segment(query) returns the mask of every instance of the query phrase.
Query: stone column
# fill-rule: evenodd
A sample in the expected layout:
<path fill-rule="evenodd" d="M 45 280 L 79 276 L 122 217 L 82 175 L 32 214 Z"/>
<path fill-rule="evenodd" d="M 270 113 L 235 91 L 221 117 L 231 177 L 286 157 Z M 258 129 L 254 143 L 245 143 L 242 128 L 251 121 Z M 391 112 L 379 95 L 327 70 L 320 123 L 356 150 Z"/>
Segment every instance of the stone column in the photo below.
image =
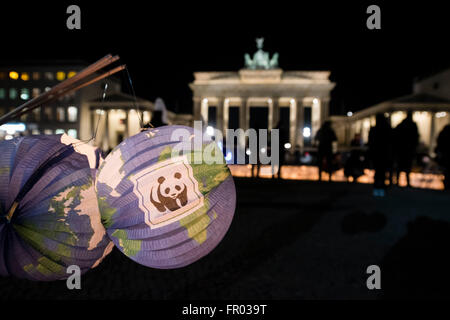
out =
<path fill-rule="evenodd" d="M 221 131 L 223 133 L 224 129 L 223 124 L 224 104 L 224 99 L 223 97 L 219 97 L 217 98 L 216 117 L 216 125 L 217 129 Z"/>
<path fill-rule="evenodd" d="M 320 99 L 320 124 L 322 124 L 328 119 L 329 115 L 329 103 L 330 99 L 327 97 Z"/>
<path fill-rule="evenodd" d="M 223 108 L 223 127 L 224 131 L 229 128 L 229 99 L 225 99 L 224 101 Z M 224 134 L 225 136 L 225 132 L 223 132 Z"/>
<path fill-rule="evenodd" d="M 315 137 L 317 132 L 319 129 L 321 125 L 321 120 L 323 119 L 322 114 L 322 110 L 321 106 L 322 106 L 321 102 L 318 98 L 314 98 L 318 100 L 315 104 L 313 98 L 313 102 L 311 106 L 311 141 L 313 141 Z"/>
<path fill-rule="evenodd" d="M 292 147 L 290 152 L 294 152 L 297 144 L 296 132 L 297 130 L 297 104 L 295 100 L 296 99 L 291 99 L 289 105 L 289 132 L 290 142 Z"/>
<path fill-rule="evenodd" d="M 96 122 L 95 120 L 96 110 L 90 110 L 89 108 L 90 114 L 90 121 L 89 132 L 90 132 L 94 133 L 96 129 Z M 94 138 L 94 143 L 96 142 Z M 99 117 L 101 116 L 99 115 L 98 115 Z"/>
<path fill-rule="evenodd" d="M 246 131 L 249 129 L 249 125 L 250 121 L 249 116 L 248 97 L 242 97 L 241 100 L 240 110 L 239 117 L 239 124 L 240 128 Z M 246 136 L 242 135 L 240 142 L 241 147 L 245 147 L 245 137 Z"/>
<path fill-rule="evenodd" d="M 269 111 L 271 112 L 269 118 L 269 122 L 268 129 L 271 130 L 271 129 L 276 127 L 278 123 L 279 119 L 279 98 L 277 97 L 273 97 L 271 99 L 272 101 L 272 105 Z"/>
<path fill-rule="evenodd" d="M 304 143 L 303 131 L 304 125 L 304 112 L 303 97 L 296 97 L 295 102 L 297 107 L 296 114 L 296 123 L 295 138 L 296 144 L 298 144 L 303 151 Z"/>
<path fill-rule="evenodd" d="M 200 113 L 201 115 L 199 119 L 201 119 L 204 126 L 207 126 L 208 122 L 208 115 L 209 103 L 209 99 L 205 98 L 201 99 L 201 104 Z"/>
<path fill-rule="evenodd" d="M 201 106 L 202 98 L 200 97 L 193 97 L 193 110 L 194 120 L 201 120 Z"/>
<path fill-rule="evenodd" d="M 103 148 L 106 152 L 110 147 L 110 140 L 109 123 L 109 110 L 105 110 L 105 133 L 104 146 Z"/>
<path fill-rule="evenodd" d="M 436 125 L 436 115 L 435 111 L 431 111 L 433 112 L 430 112 L 431 119 L 430 120 L 430 135 L 429 148 L 429 152 L 428 150 L 429 155 L 434 155 L 435 142 L 435 138 L 436 134 L 435 135 Z"/>

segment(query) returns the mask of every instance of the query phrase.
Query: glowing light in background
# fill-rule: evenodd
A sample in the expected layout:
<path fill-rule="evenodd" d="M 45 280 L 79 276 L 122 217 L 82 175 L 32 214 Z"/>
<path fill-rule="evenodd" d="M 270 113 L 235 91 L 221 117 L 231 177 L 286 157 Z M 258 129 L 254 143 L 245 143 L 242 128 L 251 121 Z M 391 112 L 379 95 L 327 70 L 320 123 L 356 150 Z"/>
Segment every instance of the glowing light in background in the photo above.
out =
<path fill-rule="evenodd" d="M 26 127 L 24 123 L 8 123 L 0 126 L 0 130 L 5 131 L 9 135 L 11 135 L 17 132 L 22 132 L 26 130 Z"/>
<path fill-rule="evenodd" d="M 303 135 L 305 138 L 309 138 L 311 135 L 311 129 L 308 127 L 304 127 L 303 130 Z"/>
<path fill-rule="evenodd" d="M 17 80 L 19 78 L 19 74 L 15 71 L 11 71 L 9 74 L 9 77 L 14 80 Z"/>
<path fill-rule="evenodd" d="M 302 180 L 317 181 L 319 176 L 318 173 L 318 168 L 314 166 L 301 166 L 285 165 L 281 173 L 281 177 L 284 179 L 293 180 Z M 411 172 L 410 177 L 412 187 L 439 190 L 444 190 L 443 181 L 443 174 L 438 174 Z M 252 165 L 239 165 L 231 164 L 229 167 L 233 176 L 238 177 L 245 177 L 249 178 L 252 176 L 251 171 Z M 373 184 L 374 170 L 364 169 L 364 175 L 360 176 L 357 180 L 358 183 L 369 184 Z M 344 170 L 341 169 L 334 172 L 332 176 L 332 181 L 344 182 L 348 181 L 344 174 Z M 271 178 L 270 166 L 264 165 L 261 166 L 260 177 L 263 178 Z M 404 174 L 400 176 L 399 186 L 404 187 L 406 186 L 406 177 Z M 328 174 L 323 171 L 322 176 L 323 180 L 328 180 Z"/>
<path fill-rule="evenodd" d="M 206 129 L 206 134 L 210 136 L 213 136 L 214 134 L 214 128 L 212 126 L 208 126 Z"/>
<path fill-rule="evenodd" d="M 25 72 L 21 74 L 21 79 L 24 81 L 28 81 L 30 78 L 29 74 Z"/>
<path fill-rule="evenodd" d="M 30 96 L 29 94 L 29 90 L 25 88 L 26 89 L 22 89 L 21 91 L 20 98 L 23 100 L 28 100 Z"/>
<path fill-rule="evenodd" d="M 348 111 L 347 114 L 348 117 L 352 117 L 353 116 L 353 112 L 352 111 Z"/>
<path fill-rule="evenodd" d="M 225 159 L 227 163 L 231 161 L 233 156 L 231 151 L 228 151 L 225 157 Z"/>
<path fill-rule="evenodd" d="M 291 148 L 291 144 L 289 143 L 285 143 L 284 146 L 285 149 L 290 149 Z"/>
<path fill-rule="evenodd" d="M 59 82 L 60 81 L 64 80 L 66 76 L 65 72 L 61 71 L 58 71 L 56 74 L 56 78 Z"/>

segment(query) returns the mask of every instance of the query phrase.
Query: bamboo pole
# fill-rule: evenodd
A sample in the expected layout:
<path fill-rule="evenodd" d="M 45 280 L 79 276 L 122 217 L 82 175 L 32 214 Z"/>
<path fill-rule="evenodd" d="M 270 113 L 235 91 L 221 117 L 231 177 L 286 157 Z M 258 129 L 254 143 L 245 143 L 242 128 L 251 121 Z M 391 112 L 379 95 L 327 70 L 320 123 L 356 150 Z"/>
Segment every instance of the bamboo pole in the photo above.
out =
<path fill-rule="evenodd" d="M 120 65 L 122 66 L 115 67 L 115 68 L 91 79 L 79 84 L 75 87 L 68 88 L 67 90 L 56 96 L 52 97 L 47 100 L 37 104 L 33 107 L 33 109 L 41 106 L 44 104 L 51 103 L 53 102 L 60 97 L 71 93 L 79 90 L 85 87 L 101 80 L 105 78 L 123 70 L 126 68 L 126 65 Z M 19 117 L 26 113 L 30 111 L 32 109 L 26 109 L 28 110 L 23 110 L 16 114 L 15 117 Z"/>

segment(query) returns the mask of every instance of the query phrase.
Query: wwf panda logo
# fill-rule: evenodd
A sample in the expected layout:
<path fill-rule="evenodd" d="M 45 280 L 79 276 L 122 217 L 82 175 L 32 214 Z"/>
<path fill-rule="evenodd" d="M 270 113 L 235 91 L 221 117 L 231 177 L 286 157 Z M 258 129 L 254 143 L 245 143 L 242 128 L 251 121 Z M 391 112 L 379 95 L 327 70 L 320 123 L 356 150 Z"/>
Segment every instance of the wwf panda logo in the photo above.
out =
<path fill-rule="evenodd" d="M 186 205 L 188 201 L 187 192 L 187 186 L 183 183 L 182 176 L 181 172 L 176 172 L 171 176 L 167 177 L 161 176 L 158 179 L 158 184 L 156 187 L 152 187 L 150 194 L 150 199 L 153 205 L 161 212 L 165 212 L 168 210 L 175 211 Z"/>
<path fill-rule="evenodd" d="M 133 191 L 138 199 L 138 204 L 139 208 L 144 214 L 144 222 L 151 228 L 159 228 L 175 222 L 195 212 L 204 206 L 204 197 L 199 188 L 199 184 L 193 173 L 193 169 L 185 155 L 179 157 L 173 157 L 142 169 L 135 174 L 130 176 L 130 181 L 134 184 Z"/>

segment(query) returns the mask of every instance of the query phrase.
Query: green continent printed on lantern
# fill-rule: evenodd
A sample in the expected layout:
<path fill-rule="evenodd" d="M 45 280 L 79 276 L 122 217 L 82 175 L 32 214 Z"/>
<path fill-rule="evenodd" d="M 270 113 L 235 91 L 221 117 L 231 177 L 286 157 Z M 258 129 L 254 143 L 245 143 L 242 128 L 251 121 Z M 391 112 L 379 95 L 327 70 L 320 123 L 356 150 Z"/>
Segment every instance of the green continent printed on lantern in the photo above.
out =
<path fill-rule="evenodd" d="M 82 190 L 88 189 L 92 183 L 92 179 L 89 179 L 89 182 L 81 186 L 71 186 L 65 189 L 56 196 L 51 199 L 48 211 L 48 222 L 43 221 L 40 219 L 31 217 L 24 219 L 19 222 L 21 224 L 14 224 L 14 227 L 21 236 L 30 241 L 35 249 L 41 252 L 44 250 L 44 239 L 58 239 L 59 242 L 73 246 L 79 245 L 77 234 L 70 229 L 70 225 L 67 221 L 69 212 L 79 213 L 81 211 L 76 209 L 83 198 L 80 194 Z"/>
<path fill-rule="evenodd" d="M 203 162 L 197 165 L 194 160 L 196 159 L 195 155 L 199 153 L 203 154 L 203 150 L 212 144 L 216 145 L 213 141 L 212 143 L 204 144 L 202 151 L 198 150 L 191 151 L 190 153 L 185 154 L 192 168 L 195 179 L 198 181 L 199 187 L 199 191 L 204 195 L 206 194 L 216 187 L 226 179 L 231 174 L 225 162 L 221 163 L 216 163 L 208 164 Z M 172 147 L 167 147 L 160 153 L 159 161 L 163 161 L 169 159 L 172 155 Z M 217 146 L 216 152 L 220 152 Z M 223 155 L 220 156 L 223 158 Z"/>
<path fill-rule="evenodd" d="M 199 209 L 193 213 L 179 220 L 181 226 L 187 229 L 189 237 L 195 240 L 197 243 L 202 244 L 207 238 L 207 226 L 209 225 L 211 220 L 207 213 L 210 206 L 208 197 L 205 197 L 204 201 L 204 205 Z"/>
<path fill-rule="evenodd" d="M 159 157 L 158 160 L 159 161 L 163 161 L 171 158 L 172 150 L 172 148 L 171 147 L 168 147 L 164 148 L 162 152 L 161 152 Z"/>
<path fill-rule="evenodd" d="M 122 249 L 124 254 L 130 257 L 134 256 L 141 250 L 142 242 L 141 240 L 132 240 L 128 239 L 128 235 L 126 231 L 124 230 L 117 229 L 110 235 L 115 238 L 119 241 L 119 245 Z"/>
<path fill-rule="evenodd" d="M 37 271 L 45 275 L 52 273 L 56 273 L 64 275 L 64 259 L 68 259 L 72 257 L 72 248 L 81 245 L 79 239 L 71 228 L 68 219 L 69 213 L 74 213 L 79 216 L 81 210 L 77 209 L 83 198 L 81 194 L 83 190 L 89 189 L 92 185 L 92 178 L 86 184 L 79 186 L 70 186 L 51 199 L 49 205 L 48 214 L 49 218 L 45 221 L 38 219 L 40 218 L 30 217 L 16 221 L 13 225 L 14 229 L 31 247 L 43 255 L 39 260 L 39 265 L 28 265 L 24 267 L 25 271 Z M 56 246 L 49 247 L 47 242 L 51 239 L 57 242 Z M 89 223 L 86 223 L 85 228 L 89 228 Z"/>
<path fill-rule="evenodd" d="M 110 207 L 106 200 L 106 197 L 98 197 L 98 203 L 101 216 L 102 224 L 106 227 L 104 228 L 109 228 L 113 223 L 113 217 L 117 210 L 118 209 Z"/>
<path fill-rule="evenodd" d="M 37 272 L 45 276 L 50 276 L 54 274 L 58 274 L 62 277 L 66 276 L 65 275 L 65 268 L 62 266 L 52 261 L 45 257 L 42 257 L 38 259 L 38 264 L 36 265 L 30 264 L 23 266 L 23 270 L 29 274 L 34 274 Z"/>
<path fill-rule="evenodd" d="M 48 257 L 55 262 L 62 262 L 62 257 L 70 258 L 72 255 L 70 247 L 65 244 L 60 243 L 54 248 L 47 248 L 45 243 L 47 239 L 57 237 L 57 232 L 45 232 L 45 234 L 43 230 L 36 231 L 32 230 L 20 225 L 14 225 L 14 228 L 18 234 L 32 246 L 36 250 L 45 256 Z M 69 243 L 69 245 L 74 245 L 77 243 Z"/>

